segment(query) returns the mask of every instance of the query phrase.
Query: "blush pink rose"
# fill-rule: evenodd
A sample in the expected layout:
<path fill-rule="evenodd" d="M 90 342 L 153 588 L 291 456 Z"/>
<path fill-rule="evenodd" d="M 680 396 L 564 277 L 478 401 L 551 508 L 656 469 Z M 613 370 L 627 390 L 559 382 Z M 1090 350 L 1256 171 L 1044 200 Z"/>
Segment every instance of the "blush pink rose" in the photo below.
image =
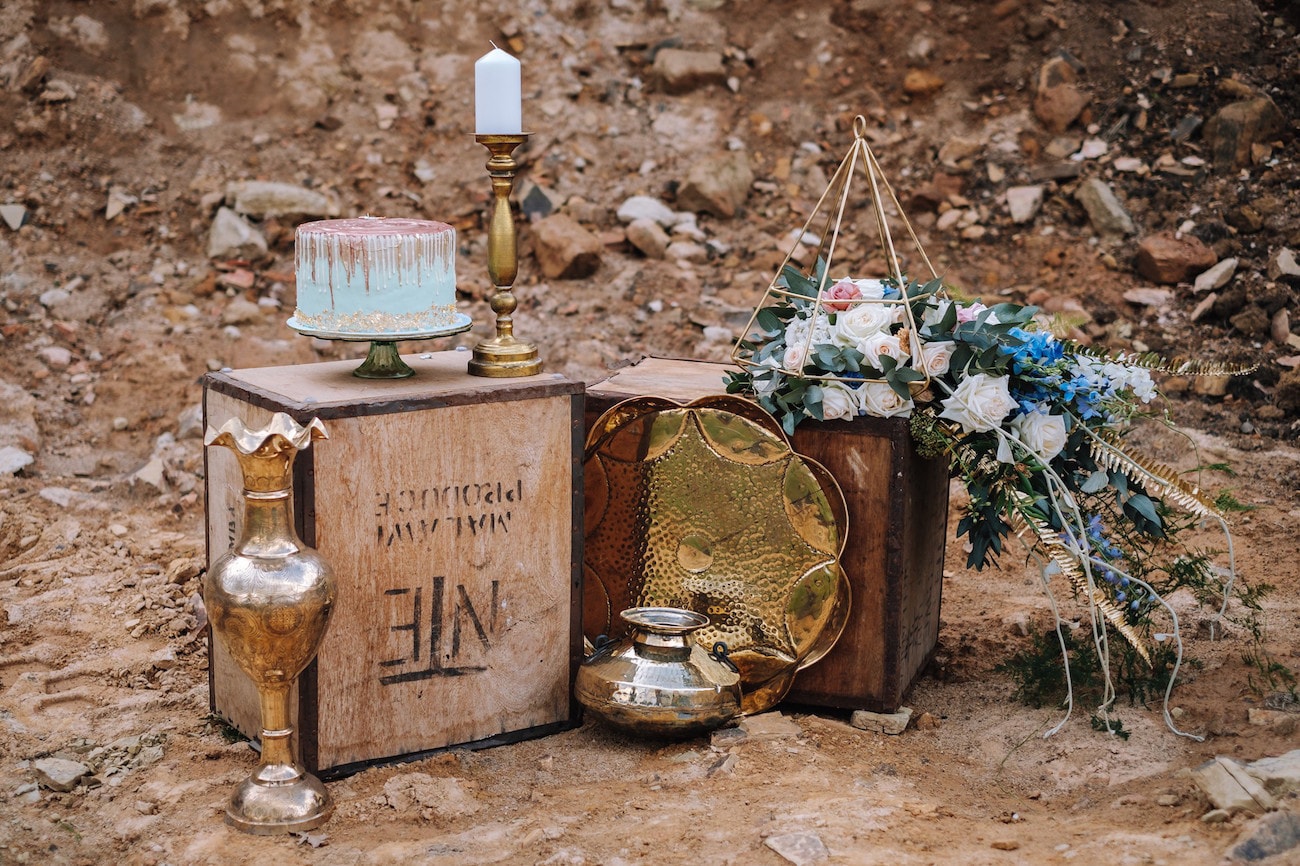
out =
<path fill-rule="evenodd" d="M 828 311 L 841 312 L 848 310 L 853 304 L 844 302 L 862 298 L 862 293 L 856 284 L 851 279 L 842 279 L 823 293 L 823 305 Z"/>

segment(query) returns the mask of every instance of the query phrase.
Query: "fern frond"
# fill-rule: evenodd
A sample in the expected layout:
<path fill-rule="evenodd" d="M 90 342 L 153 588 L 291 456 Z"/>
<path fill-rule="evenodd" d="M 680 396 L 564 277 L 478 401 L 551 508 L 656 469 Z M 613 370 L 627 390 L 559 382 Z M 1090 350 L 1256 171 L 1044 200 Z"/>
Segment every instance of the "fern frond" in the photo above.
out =
<path fill-rule="evenodd" d="M 1178 357 L 1167 359 L 1155 352 L 1137 353 L 1111 352 L 1092 346 L 1086 346 L 1075 341 L 1068 340 L 1063 342 L 1066 354 L 1081 354 L 1109 362 L 1113 362 L 1169 374 L 1191 376 L 1245 375 L 1257 370 L 1258 364 L 1247 365 L 1218 361 Z"/>
<path fill-rule="evenodd" d="M 1190 514 L 1203 518 L 1221 517 L 1215 505 L 1203 495 L 1198 487 L 1181 479 L 1175 470 L 1143 455 L 1130 453 L 1121 448 L 1114 436 L 1099 435 L 1090 440 L 1090 451 L 1099 466 L 1110 471 L 1118 471 L 1136 481 L 1151 495 Z"/>
<path fill-rule="evenodd" d="M 1087 599 L 1128 642 L 1150 666 L 1151 658 L 1141 638 L 1126 620 L 1122 611 L 1096 586 L 1089 590 L 1087 579 L 1075 554 L 1062 539 L 1060 533 L 1022 503 L 1016 509 L 1017 535 L 1023 539 L 1026 533 L 1031 534 L 1035 543 L 1057 566 L 1070 582 L 1077 593 Z"/>

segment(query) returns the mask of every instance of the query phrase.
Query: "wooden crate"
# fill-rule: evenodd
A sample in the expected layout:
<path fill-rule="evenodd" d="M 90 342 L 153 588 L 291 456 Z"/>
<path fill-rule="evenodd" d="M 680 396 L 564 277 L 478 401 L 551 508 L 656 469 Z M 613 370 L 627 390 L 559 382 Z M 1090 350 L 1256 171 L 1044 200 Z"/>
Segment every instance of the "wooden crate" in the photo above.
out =
<path fill-rule="evenodd" d="M 793 437 L 793 449 L 827 466 L 843 490 L 849 513 L 849 538 L 841 561 L 852 586 L 852 607 L 847 627 L 833 650 L 818 663 L 800 673 L 787 701 L 812 705 L 891 712 L 898 708 L 913 681 L 932 658 L 937 644 L 948 502 L 948 480 L 945 462 L 921 460 L 916 454 L 905 419 L 860 418 L 850 422 L 804 422 Z M 721 364 L 649 358 L 588 389 L 586 422 L 589 429 L 602 412 L 625 398 L 654 395 L 682 402 L 725 391 L 723 376 L 731 368 Z"/>
<path fill-rule="evenodd" d="M 574 726 L 579 718 L 571 687 L 582 654 L 580 617 L 582 385 L 552 374 L 510 380 L 469 377 L 465 351 L 404 357 L 416 375 L 405 380 L 367 381 L 350 375 L 358 361 L 243 370 L 208 375 L 204 384 L 205 423 L 217 427 L 233 415 L 259 426 L 280 410 L 300 421 L 320 417 L 330 436 L 300 454 L 294 469 L 296 526 L 306 544 L 316 547 L 333 567 L 339 589 L 333 619 L 318 656 L 295 687 L 298 738 L 302 763 L 325 778 L 342 776 L 376 762 L 418 757 L 448 746 L 478 747 L 538 736 Z M 209 564 L 233 545 L 241 507 L 241 476 L 231 451 L 209 447 L 207 454 L 207 535 Z M 261 732 L 256 691 L 226 652 L 211 645 L 210 688 L 212 708 L 250 738 Z"/>

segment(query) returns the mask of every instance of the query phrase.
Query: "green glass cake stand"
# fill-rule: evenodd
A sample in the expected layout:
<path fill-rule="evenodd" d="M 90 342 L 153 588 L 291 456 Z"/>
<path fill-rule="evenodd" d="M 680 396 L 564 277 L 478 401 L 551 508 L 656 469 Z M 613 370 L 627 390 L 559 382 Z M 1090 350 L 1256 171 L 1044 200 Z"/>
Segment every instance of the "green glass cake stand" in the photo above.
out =
<path fill-rule="evenodd" d="M 294 317 L 288 318 L 286 325 L 300 334 L 326 340 L 353 342 L 370 342 L 370 347 L 367 356 L 363 363 L 352 372 L 354 376 L 369 379 L 398 379 L 410 377 L 415 371 L 402 360 L 397 350 L 396 343 L 402 341 L 422 340 L 453 335 L 467 331 L 472 327 L 472 319 L 464 314 L 456 313 L 448 325 L 438 328 L 416 331 L 390 331 L 374 333 L 339 332 L 321 330 L 309 327 Z"/>

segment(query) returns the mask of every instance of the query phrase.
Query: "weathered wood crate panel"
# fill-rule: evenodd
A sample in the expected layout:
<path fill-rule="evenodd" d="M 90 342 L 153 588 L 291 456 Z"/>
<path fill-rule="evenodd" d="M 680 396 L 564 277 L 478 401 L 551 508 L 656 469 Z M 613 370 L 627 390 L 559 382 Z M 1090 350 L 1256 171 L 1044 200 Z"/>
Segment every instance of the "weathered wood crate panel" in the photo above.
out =
<path fill-rule="evenodd" d="M 417 373 L 409 380 L 370 382 L 350 376 L 356 361 L 214 373 L 205 381 L 205 422 L 216 427 L 236 414 L 250 424 L 262 424 L 276 411 L 324 421 L 330 436 L 300 455 L 294 469 L 295 509 L 299 533 L 329 561 L 339 586 L 333 619 L 317 658 L 299 680 L 296 697 L 300 753 L 308 768 L 327 777 L 342 775 L 374 762 L 414 756 L 448 746 L 512 741 L 572 726 L 578 717 L 570 689 L 581 655 L 580 619 L 581 487 L 582 385 L 553 375 L 496 381 L 468 376 L 465 353 L 445 352 L 403 358 Z M 240 507 L 240 475 L 233 455 L 224 449 L 207 450 L 208 557 L 211 563 L 233 544 Z M 250 682 L 214 641 L 210 674 L 212 708 L 249 736 L 258 734 L 258 698 Z"/>
<path fill-rule="evenodd" d="M 843 489 L 849 512 L 849 538 L 841 561 L 852 586 L 852 607 L 848 624 L 833 650 L 818 663 L 800 673 L 787 701 L 812 705 L 894 712 L 914 680 L 931 659 L 937 645 L 948 500 L 948 479 L 944 462 L 922 460 L 916 455 L 905 419 L 860 418 L 850 422 L 803 423 L 793 438 L 793 449 L 825 465 Z M 626 398 L 653 395 L 684 402 L 724 391 L 723 376 L 728 366 L 701 362 L 648 358 L 587 389 L 586 423 L 589 429 L 602 412 Z"/>

